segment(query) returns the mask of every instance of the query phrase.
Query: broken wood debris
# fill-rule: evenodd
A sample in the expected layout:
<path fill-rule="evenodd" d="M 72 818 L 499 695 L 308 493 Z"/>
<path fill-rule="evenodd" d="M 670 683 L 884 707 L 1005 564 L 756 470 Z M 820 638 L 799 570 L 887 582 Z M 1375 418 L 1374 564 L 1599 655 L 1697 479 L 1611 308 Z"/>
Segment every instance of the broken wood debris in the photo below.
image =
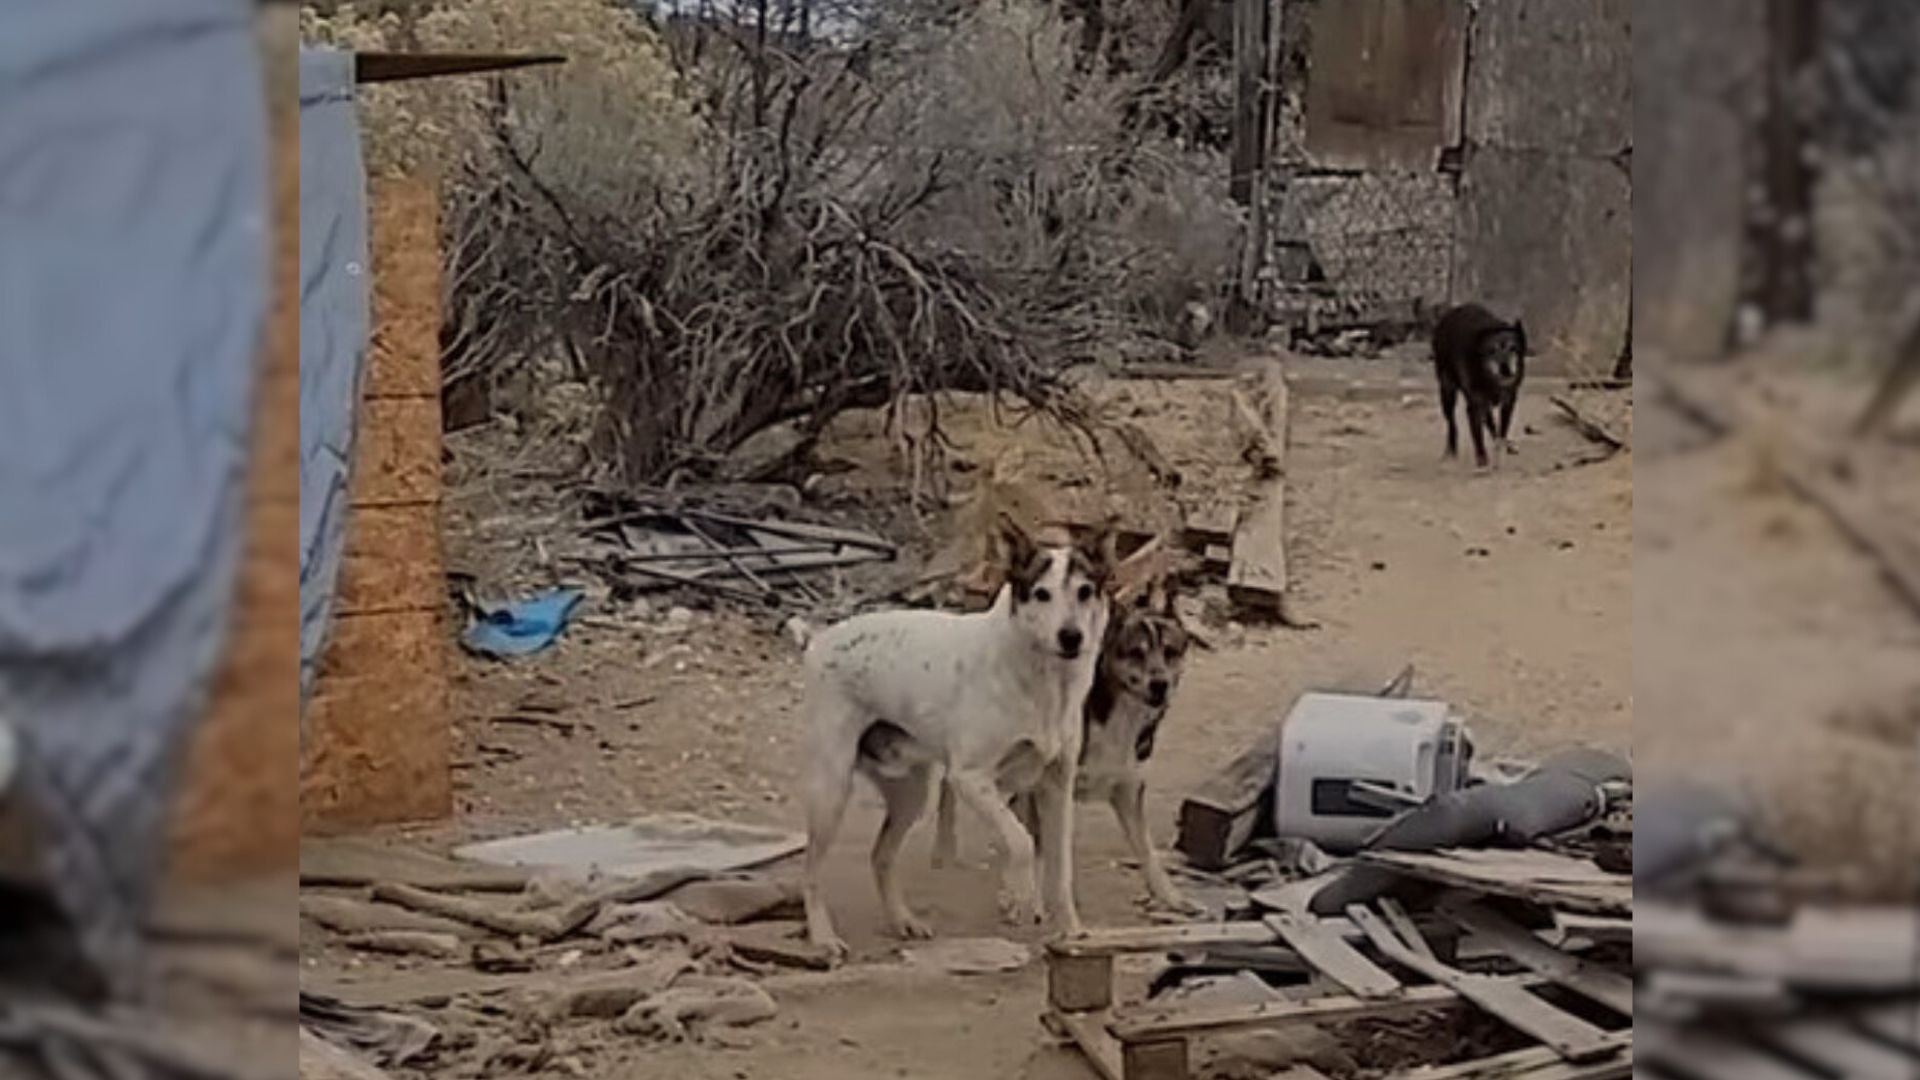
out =
<path fill-rule="evenodd" d="M 1549 400 L 1583 436 L 1616 452 L 1627 449 L 1627 443 L 1604 424 L 1589 416 L 1574 403 L 1565 397 L 1554 395 Z"/>
<path fill-rule="evenodd" d="M 576 560 L 593 567 L 620 586 L 635 590 L 679 588 L 693 589 L 755 605 L 779 604 L 784 586 L 806 591 L 803 575 L 896 559 L 897 549 L 882 538 L 860 531 L 774 518 L 757 518 L 695 507 L 655 505 L 621 510 L 590 519 L 581 529 L 590 546 Z"/>
<path fill-rule="evenodd" d="M 1048 946 L 1048 1025 L 1075 1044 L 1101 1075 L 1116 1080 L 1190 1080 L 1198 1059 L 1193 1042 L 1225 1034 L 1386 1019 L 1444 1009 L 1477 1009 L 1536 1045 L 1487 1057 L 1389 1074 L 1406 1079 L 1530 1077 L 1542 1080 L 1631 1076 L 1634 1062 L 1632 958 L 1620 947 L 1633 938 L 1631 877 L 1556 850 L 1447 850 L 1436 852 L 1362 852 L 1357 859 L 1398 886 L 1378 899 L 1320 918 L 1308 912 L 1315 895 L 1345 869 L 1255 891 L 1275 912 L 1264 919 L 1094 933 Z M 1179 958 L 1167 971 L 1210 972 L 1256 972 L 1275 987 L 1276 999 L 1219 1004 L 1151 997 L 1144 1003 L 1122 1002 L 1114 977 L 1119 956 L 1157 953 Z M 1244 857 L 1231 845 L 1234 806 L 1267 801 L 1279 745 L 1263 739 L 1222 774 L 1182 826 L 1216 823 L 1218 830 L 1199 834 L 1227 864 Z M 1413 673 L 1405 668 L 1381 693 L 1406 693 Z M 1176 976 L 1155 978 L 1151 995 L 1178 984 Z M 1581 999 L 1579 1012 L 1563 1006 L 1569 995 Z M 1411 911 L 1395 895 L 1420 901 Z"/>

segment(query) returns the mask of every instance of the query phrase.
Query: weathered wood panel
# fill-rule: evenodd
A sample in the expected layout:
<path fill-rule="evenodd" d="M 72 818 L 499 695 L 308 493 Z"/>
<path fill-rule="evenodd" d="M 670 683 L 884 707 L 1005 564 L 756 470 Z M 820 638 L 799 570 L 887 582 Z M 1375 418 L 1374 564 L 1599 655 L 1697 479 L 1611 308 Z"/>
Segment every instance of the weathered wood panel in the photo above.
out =
<path fill-rule="evenodd" d="M 1442 149 L 1459 143 L 1467 8 L 1457 0 L 1347 0 L 1313 7 L 1313 41 L 1306 99 L 1306 146 L 1314 164 L 1329 168 L 1430 170 L 1437 165 Z"/>
<path fill-rule="evenodd" d="M 301 810 L 307 830 L 315 832 L 445 815 L 451 809 L 451 734 L 441 515 L 442 494 L 438 335 L 441 295 L 436 189 L 425 180 L 375 180 L 371 190 L 374 327 L 352 479 L 350 512 L 336 619 L 308 708 L 310 739 L 301 768 Z"/>

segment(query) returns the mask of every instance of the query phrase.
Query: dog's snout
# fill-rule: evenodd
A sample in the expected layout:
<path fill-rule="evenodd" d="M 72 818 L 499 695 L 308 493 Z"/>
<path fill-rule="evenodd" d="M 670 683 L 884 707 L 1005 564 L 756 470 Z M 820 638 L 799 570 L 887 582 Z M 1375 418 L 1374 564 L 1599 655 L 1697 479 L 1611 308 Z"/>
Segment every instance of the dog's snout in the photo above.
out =
<path fill-rule="evenodd" d="M 1157 678 L 1149 681 L 1147 689 L 1147 695 L 1150 704 L 1157 706 L 1166 702 L 1170 687 L 1167 679 Z"/>
<path fill-rule="evenodd" d="M 1084 643 L 1084 634 L 1080 629 L 1073 627 L 1066 627 L 1059 631 L 1057 637 L 1061 651 L 1070 657 L 1078 654 Z"/>

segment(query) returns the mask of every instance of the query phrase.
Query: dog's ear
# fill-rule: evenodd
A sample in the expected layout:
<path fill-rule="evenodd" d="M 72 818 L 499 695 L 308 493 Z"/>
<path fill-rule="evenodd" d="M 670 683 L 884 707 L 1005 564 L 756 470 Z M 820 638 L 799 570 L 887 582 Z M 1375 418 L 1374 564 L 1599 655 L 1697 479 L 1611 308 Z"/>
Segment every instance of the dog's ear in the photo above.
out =
<path fill-rule="evenodd" d="M 1517 341 L 1518 355 L 1524 358 L 1529 355 L 1529 347 L 1526 330 L 1522 319 L 1517 317 L 1511 325 Z"/>
<path fill-rule="evenodd" d="M 1035 575 L 1034 568 L 1039 563 L 1040 548 L 1032 534 L 1011 514 L 1000 514 L 996 523 L 996 537 L 1000 551 L 1005 580 L 1013 586 L 1016 600 L 1025 601 L 1034 583 Z"/>
<path fill-rule="evenodd" d="M 1116 551 L 1117 536 L 1111 521 L 1104 521 L 1088 530 L 1074 545 L 1077 552 L 1085 562 L 1087 575 L 1095 585 L 1104 589 L 1113 580 L 1117 563 Z"/>

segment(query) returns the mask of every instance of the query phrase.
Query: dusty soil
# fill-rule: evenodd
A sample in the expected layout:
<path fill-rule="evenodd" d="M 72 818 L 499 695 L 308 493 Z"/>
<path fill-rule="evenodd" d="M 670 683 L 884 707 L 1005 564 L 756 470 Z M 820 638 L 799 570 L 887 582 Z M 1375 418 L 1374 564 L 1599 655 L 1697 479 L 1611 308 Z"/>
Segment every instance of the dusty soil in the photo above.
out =
<path fill-rule="evenodd" d="M 1485 754 L 1529 754 L 1579 740 L 1630 753 L 1632 737 L 1632 456 L 1594 462 L 1594 448 L 1532 397 L 1521 404 L 1521 454 L 1495 475 L 1441 458 L 1442 430 L 1430 393 L 1353 389 L 1351 367 L 1295 395 L 1288 465 L 1289 546 L 1297 611 L 1322 624 L 1311 632 L 1228 623 L 1219 597 L 1208 602 L 1214 648 L 1193 658 L 1153 765 L 1152 827 L 1166 843 L 1179 794 L 1232 754 L 1304 689 L 1377 687 L 1407 661 L 1417 665 L 1417 693 L 1447 698 L 1473 720 Z M 447 824 L 395 835 L 434 848 L 460 840 L 678 809 L 795 828 L 796 657 L 775 616 L 712 611 L 671 616 L 663 599 L 643 608 L 598 606 L 549 653 L 510 665 L 461 660 L 458 687 L 458 816 Z M 966 978 L 910 972 L 891 963 L 895 945 L 876 936 L 877 904 L 865 862 L 878 800 L 863 793 L 833 856 L 833 895 L 856 965 L 828 976 L 781 976 L 771 982 L 782 1013 L 735 1048 L 650 1046 L 597 1025 L 574 1025 L 554 1037 L 583 1075 L 648 1075 L 779 1080 L 910 1076 L 927 1080 L 1087 1077 L 1091 1072 L 1041 1031 L 1042 972 Z M 541 532 L 565 533 L 564 463 L 501 465 L 494 432 L 455 446 L 458 493 L 450 530 L 454 563 L 502 590 L 563 576 Z M 1106 398 L 1149 433 L 1183 474 L 1183 495 L 1236 488 L 1246 471 L 1232 456 L 1223 383 L 1132 383 Z M 1029 477 L 1067 493 L 1089 488 L 1098 467 L 1065 449 L 1072 441 L 1032 425 L 1008 431 L 963 402 L 946 417 L 956 440 L 957 484 L 1020 444 Z M 1080 895 L 1089 926 L 1140 922 L 1142 889 L 1109 814 L 1089 811 L 1080 832 Z M 909 896 L 942 935 L 1000 935 L 986 874 L 929 868 L 925 828 L 906 854 Z M 874 450 L 884 435 L 856 419 L 822 453 L 854 462 L 820 498 L 837 498 L 854 523 L 902 522 L 903 482 Z M 311 934 L 305 959 L 310 975 L 380 971 L 383 961 L 345 957 Z M 573 729 L 498 721 L 532 700 L 558 707 Z M 921 556 L 942 546 L 938 514 L 910 545 Z M 1156 499 L 1148 514 L 1164 513 L 1171 494 L 1126 487 L 1114 499 Z M 971 828 L 964 843 L 976 856 L 985 845 Z M 865 486 L 880 496 L 853 500 L 849 489 Z"/>
<path fill-rule="evenodd" d="M 1871 563 L 1848 544 L 1823 513 L 1791 492 L 1773 468 L 1783 453 L 1833 454 L 1848 446 L 1842 435 L 1870 386 L 1856 373 L 1811 368 L 1800 350 L 1785 349 L 1730 368 L 1693 373 L 1713 396 L 1743 403 L 1760 421 L 1736 438 L 1708 442 L 1652 397 L 1644 406 L 1635 479 L 1633 633 L 1638 722 L 1633 733 L 1642 780 L 1677 775 L 1713 777 L 1748 791 L 1789 844 L 1817 866 L 1850 874 L 1848 890 L 1886 901 L 1920 896 L 1920 647 L 1920 618 L 1897 602 Z M 1920 452 L 1910 423 L 1886 439 L 1849 450 L 1851 480 L 1834 481 L 1864 501 L 1914 557 L 1920 557 Z"/>

